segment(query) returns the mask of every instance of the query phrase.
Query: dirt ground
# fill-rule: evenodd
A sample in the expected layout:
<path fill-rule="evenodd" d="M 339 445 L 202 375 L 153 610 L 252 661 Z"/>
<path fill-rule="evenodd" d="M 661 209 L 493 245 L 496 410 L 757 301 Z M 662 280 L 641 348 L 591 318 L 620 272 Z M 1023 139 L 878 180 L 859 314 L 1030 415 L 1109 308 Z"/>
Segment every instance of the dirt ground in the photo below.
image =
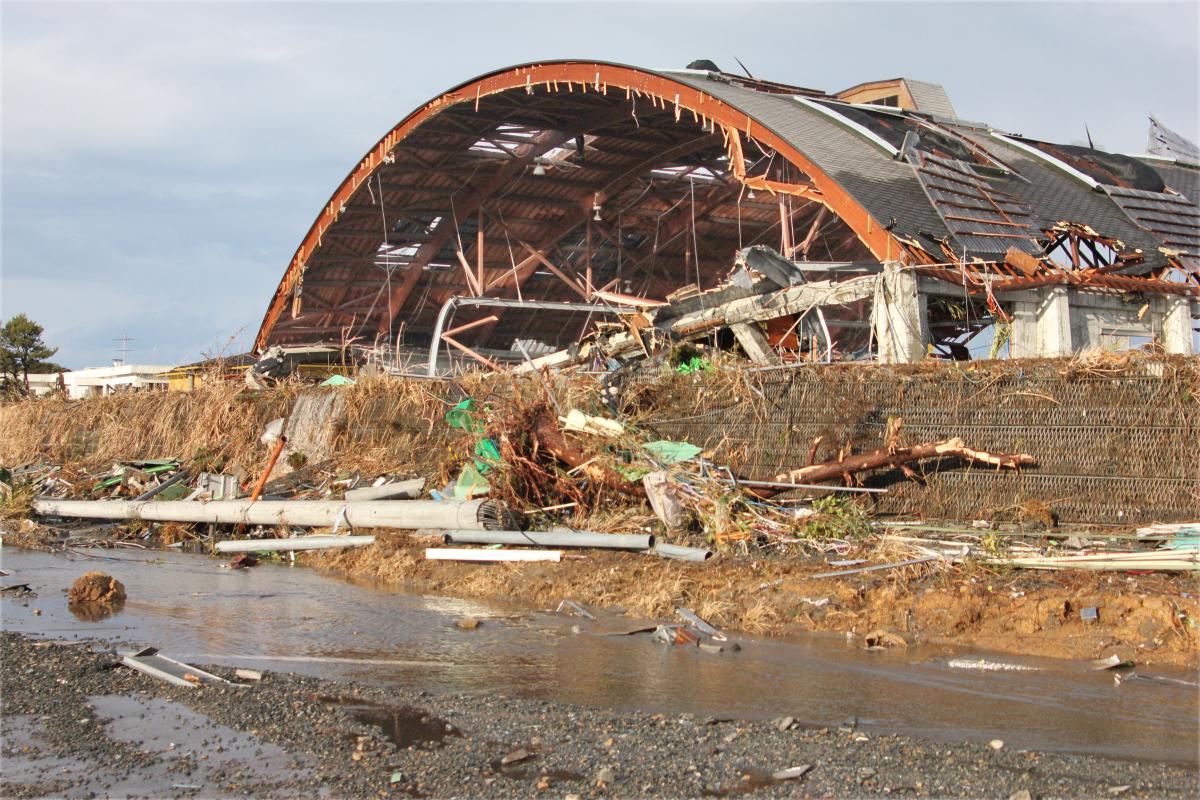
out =
<path fill-rule="evenodd" d="M 303 554 L 302 561 L 314 567 L 419 592 L 480 599 L 501 598 L 554 608 L 564 597 L 648 619 L 671 617 L 676 606 L 688 606 L 717 626 L 772 636 L 818 631 L 862 635 L 881 628 L 911 641 L 943 642 L 1008 653 L 1069 659 L 1106 657 L 1113 653 L 1146 664 L 1200 667 L 1197 639 L 1200 611 L 1195 580 L 1182 576 L 1083 572 L 994 571 L 977 564 L 931 566 L 924 564 L 889 571 L 823 579 L 805 578 L 828 569 L 827 565 L 790 560 L 722 557 L 697 565 L 638 554 L 591 551 L 553 563 L 479 565 L 425 560 L 423 548 L 437 543 L 435 538 L 376 530 L 377 543 L 361 548 Z M 1084 622 L 1080 613 L 1085 608 L 1098 608 L 1098 620 Z"/>

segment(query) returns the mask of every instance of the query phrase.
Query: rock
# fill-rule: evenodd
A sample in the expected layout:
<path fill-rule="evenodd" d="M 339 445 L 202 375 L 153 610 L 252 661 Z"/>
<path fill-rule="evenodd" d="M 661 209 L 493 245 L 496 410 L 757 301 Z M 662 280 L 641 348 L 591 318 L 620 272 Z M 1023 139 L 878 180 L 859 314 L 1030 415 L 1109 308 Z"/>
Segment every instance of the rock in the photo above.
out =
<path fill-rule="evenodd" d="M 877 629 L 865 635 L 863 639 L 863 646 L 867 649 L 873 649 L 908 648 L 908 643 L 904 638 L 897 634 L 881 629 Z"/>
<path fill-rule="evenodd" d="M 1117 786 L 1112 786 L 1108 788 L 1108 794 L 1116 796 L 1122 794 L 1130 789 L 1132 787 L 1129 785 L 1119 785 Z"/>
<path fill-rule="evenodd" d="M 1011 794 L 1008 800 L 1033 800 L 1030 791 L 1023 789 Z"/>
<path fill-rule="evenodd" d="M 611 767 L 604 767 L 597 772 L 595 780 L 597 785 L 607 785 L 616 781 L 616 773 Z"/>
<path fill-rule="evenodd" d="M 76 580 L 68 592 L 68 601 L 72 604 L 115 604 L 123 602 L 126 598 L 125 586 L 119 581 L 104 573 L 96 571 L 89 571 Z"/>
<path fill-rule="evenodd" d="M 456 621 L 455 626 L 462 630 L 474 630 L 480 626 L 480 620 L 473 618 L 464 618 Z"/>
<path fill-rule="evenodd" d="M 807 764 L 776 771 L 772 774 L 772 778 L 777 781 L 782 781 L 796 779 L 801 777 L 811 770 L 812 766 Z"/>
<path fill-rule="evenodd" d="M 789 730 L 793 725 L 795 721 L 793 717 L 789 716 L 785 716 L 776 721 L 776 728 L 781 732 Z"/>
<path fill-rule="evenodd" d="M 529 759 L 533 756 L 529 751 L 523 748 L 519 748 L 504 756 L 501 760 L 501 765 L 505 766 Z"/>
<path fill-rule="evenodd" d="M 989 742 L 989 746 L 994 750 L 999 751 L 1005 746 L 1003 740 L 998 739 L 994 739 Z"/>

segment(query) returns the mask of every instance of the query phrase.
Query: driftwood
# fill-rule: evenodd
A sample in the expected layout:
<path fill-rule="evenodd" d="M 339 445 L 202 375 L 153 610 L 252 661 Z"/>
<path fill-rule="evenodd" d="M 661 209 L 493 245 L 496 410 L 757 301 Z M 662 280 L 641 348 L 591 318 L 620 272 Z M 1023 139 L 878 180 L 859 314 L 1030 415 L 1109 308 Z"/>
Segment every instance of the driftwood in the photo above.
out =
<path fill-rule="evenodd" d="M 835 480 L 845 480 L 849 485 L 855 473 L 882 468 L 900 468 L 911 476 L 913 472 L 907 465 L 913 462 L 929 458 L 958 457 L 966 461 L 994 466 L 998 469 L 1015 469 L 1024 466 L 1037 464 L 1034 457 L 1027 454 L 994 454 L 967 447 L 958 437 L 950 439 L 904 447 L 895 446 L 863 454 L 846 456 L 777 474 L 771 479 L 775 483 L 817 483 Z M 753 492 L 764 499 L 778 493 L 781 489 L 758 489 Z"/>
<path fill-rule="evenodd" d="M 618 475 L 599 464 L 581 448 L 569 440 L 560 429 L 556 418 L 544 410 L 534 418 L 531 432 L 538 447 L 543 449 L 559 461 L 578 471 L 597 484 L 608 487 L 624 494 L 639 493 Z"/>

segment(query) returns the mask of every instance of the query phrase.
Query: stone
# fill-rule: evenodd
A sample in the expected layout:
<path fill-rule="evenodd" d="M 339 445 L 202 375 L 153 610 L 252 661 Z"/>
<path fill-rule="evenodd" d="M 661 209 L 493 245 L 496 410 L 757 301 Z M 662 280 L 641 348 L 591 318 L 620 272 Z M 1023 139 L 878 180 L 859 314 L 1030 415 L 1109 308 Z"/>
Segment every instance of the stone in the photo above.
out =
<path fill-rule="evenodd" d="M 462 630 L 474 630 L 480 626 L 480 620 L 473 618 L 464 618 L 456 621 L 455 626 Z"/>
<path fill-rule="evenodd" d="M 812 766 L 807 764 L 776 771 L 772 774 L 772 778 L 777 781 L 793 780 L 801 777 L 811 770 Z"/>
<path fill-rule="evenodd" d="M 989 746 L 994 750 L 999 751 L 1005 746 L 1003 740 L 998 739 L 994 739 L 989 742 Z"/>
<path fill-rule="evenodd" d="M 523 748 L 519 748 L 503 756 L 501 760 L 501 765 L 505 766 L 532 758 L 532 755 L 529 751 Z"/>

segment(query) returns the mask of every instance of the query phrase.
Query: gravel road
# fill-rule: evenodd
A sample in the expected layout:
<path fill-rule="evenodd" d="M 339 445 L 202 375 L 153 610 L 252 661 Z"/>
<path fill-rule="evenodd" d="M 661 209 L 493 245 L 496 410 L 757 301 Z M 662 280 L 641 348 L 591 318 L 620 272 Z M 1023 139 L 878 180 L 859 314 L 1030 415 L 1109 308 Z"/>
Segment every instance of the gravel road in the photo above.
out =
<path fill-rule="evenodd" d="M 1023 751 L 972 743 L 949 746 L 901 736 L 864 734 L 850 721 L 836 729 L 801 729 L 782 720 L 753 722 L 619 712 L 502 696 L 444 695 L 385 689 L 269 671 L 247 688 L 176 688 L 123 667 L 100 645 L 51 643 L 6 633 L 2 637 L 3 671 L 3 797 L 148 797 L 560 797 L 839 796 L 996 797 L 1193 797 L 1197 787 L 1197 774 L 1182 767 Z M 774 773 L 806 765 L 811 767 L 799 777 L 776 780 Z M 205 667 L 233 680 L 230 669 Z"/>

